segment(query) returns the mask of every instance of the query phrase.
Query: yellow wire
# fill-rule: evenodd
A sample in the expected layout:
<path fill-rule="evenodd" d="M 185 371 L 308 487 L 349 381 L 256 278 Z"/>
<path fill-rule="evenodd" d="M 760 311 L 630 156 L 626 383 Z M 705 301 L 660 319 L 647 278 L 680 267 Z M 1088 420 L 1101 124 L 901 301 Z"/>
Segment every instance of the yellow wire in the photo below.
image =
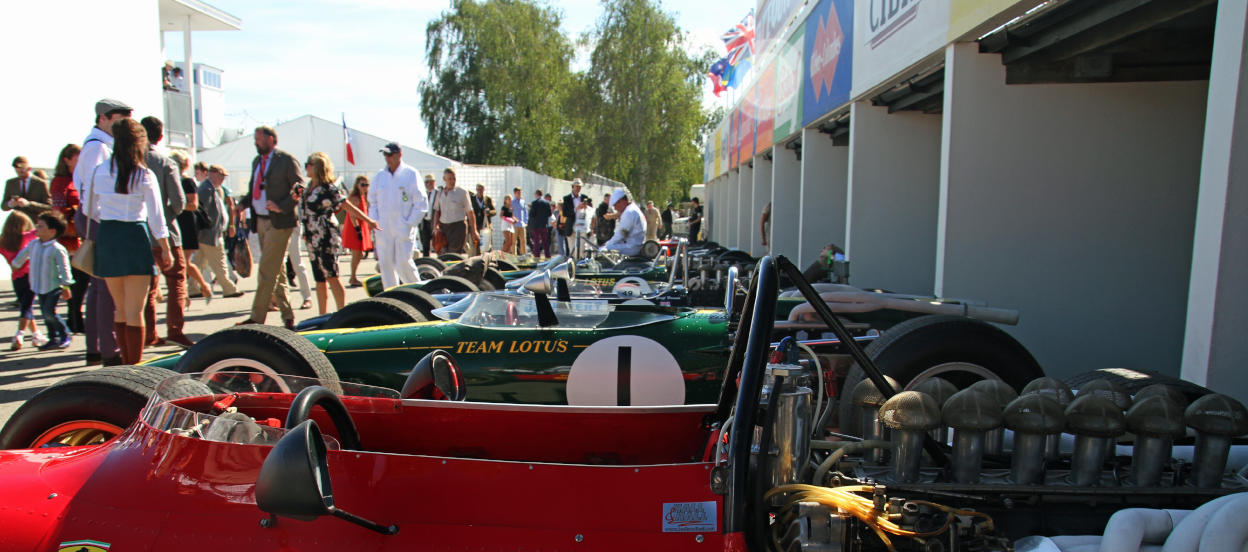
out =
<path fill-rule="evenodd" d="M 904 529 L 887 519 L 886 515 L 875 510 L 873 500 L 853 493 L 871 493 L 875 489 L 869 485 L 856 485 L 831 488 L 802 484 L 794 484 L 776 487 L 766 493 L 763 498 L 769 499 L 777 495 L 791 493 L 796 495 L 788 502 L 811 501 L 827 506 L 834 507 L 851 515 L 865 523 L 873 530 L 890 551 L 895 550 L 887 534 L 906 537 L 919 538 L 934 536 L 943 532 L 952 524 L 955 514 L 985 518 L 990 529 L 992 526 L 992 518 L 986 514 L 967 510 L 960 510 L 927 501 L 911 501 L 920 504 L 929 506 L 947 513 L 947 519 L 941 527 L 933 531 L 919 532 Z"/>

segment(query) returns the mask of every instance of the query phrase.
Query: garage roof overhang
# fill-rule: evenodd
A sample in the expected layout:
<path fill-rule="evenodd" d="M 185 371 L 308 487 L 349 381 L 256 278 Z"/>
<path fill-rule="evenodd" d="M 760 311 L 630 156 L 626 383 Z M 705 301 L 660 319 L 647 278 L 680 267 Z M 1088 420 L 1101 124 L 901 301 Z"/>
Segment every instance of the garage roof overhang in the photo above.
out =
<path fill-rule="evenodd" d="M 159 0 L 160 31 L 184 31 L 189 17 L 191 31 L 236 31 L 241 30 L 241 19 L 199 0 Z"/>

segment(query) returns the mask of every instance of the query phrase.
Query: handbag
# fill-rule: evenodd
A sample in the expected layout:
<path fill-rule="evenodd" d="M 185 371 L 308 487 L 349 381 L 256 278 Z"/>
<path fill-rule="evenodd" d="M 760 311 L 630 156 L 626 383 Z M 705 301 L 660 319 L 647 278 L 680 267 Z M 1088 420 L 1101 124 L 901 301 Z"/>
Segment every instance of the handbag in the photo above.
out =
<path fill-rule="evenodd" d="M 232 254 L 234 263 L 234 268 L 238 275 L 243 278 L 250 277 L 252 270 L 253 258 L 246 238 L 236 241 Z"/>
<path fill-rule="evenodd" d="M 94 213 L 95 194 L 93 185 L 91 189 L 91 195 L 88 201 L 88 207 L 85 214 L 87 221 L 87 232 L 77 250 L 75 251 L 71 260 L 71 266 L 95 278 L 95 241 L 91 234 L 91 227 L 92 217 Z"/>

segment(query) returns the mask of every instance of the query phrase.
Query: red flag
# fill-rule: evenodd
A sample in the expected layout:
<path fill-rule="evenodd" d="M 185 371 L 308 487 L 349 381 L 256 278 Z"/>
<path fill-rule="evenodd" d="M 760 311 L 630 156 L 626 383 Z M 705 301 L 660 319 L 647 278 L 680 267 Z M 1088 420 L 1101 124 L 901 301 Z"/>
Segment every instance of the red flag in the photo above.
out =
<path fill-rule="evenodd" d="M 352 142 L 353 142 L 351 133 L 345 122 L 345 113 L 343 119 L 343 128 L 345 147 L 345 152 L 347 163 L 354 165 L 354 159 Z"/>

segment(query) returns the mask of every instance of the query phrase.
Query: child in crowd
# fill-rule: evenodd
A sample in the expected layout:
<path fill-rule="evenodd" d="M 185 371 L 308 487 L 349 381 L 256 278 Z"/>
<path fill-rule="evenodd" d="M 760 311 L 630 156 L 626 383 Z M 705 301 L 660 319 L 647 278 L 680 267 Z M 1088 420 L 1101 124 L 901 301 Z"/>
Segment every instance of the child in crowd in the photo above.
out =
<path fill-rule="evenodd" d="M 31 331 L 31 343 L 39 347 L 47 342 L 35 326 L 33 319 L 33 305 L 34 295 L 29 284 L 28 267 L 24 266 L 11 272 L 13 290 L 17 298 L 19 313 L 18 329 L 11 343 L 10 350 L 19 350 L 22 346 L 23 330 Z M 34 225 L 28 216 L 20 211 L 14 210 L 5 221 L 0 237 L 0 256 L 3 256 L 6 262 L 11 262 L 35 237 Z"/>
<path fill-rule="evenodd" d="M 30 289 L 38 297 L 41 313 L 48 331 L 48 340 L 40 350 L 64 349 L 70 346 L 71 340 L 67 326 L 57 313 L 58 301 L 70 299 L 70 286 L 74 281 L 71 273 L 68 250 L 56 240 L 67 230 L 66 221 L 58 214 L 50 211 L 39 214 L 35 229 L 37 241 L 30 241 L 10 263 L 15 269 L 28 261 Z"/>

